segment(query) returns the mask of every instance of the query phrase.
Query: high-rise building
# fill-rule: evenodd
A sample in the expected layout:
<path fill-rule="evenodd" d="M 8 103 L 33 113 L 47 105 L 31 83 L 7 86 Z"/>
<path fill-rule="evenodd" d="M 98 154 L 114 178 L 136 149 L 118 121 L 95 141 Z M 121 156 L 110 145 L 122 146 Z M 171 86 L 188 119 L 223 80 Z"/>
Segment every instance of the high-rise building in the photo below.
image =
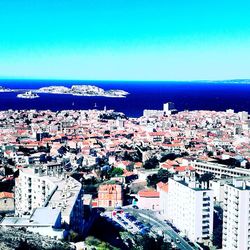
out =
<path fill-rule="evenodd" d="M 206 187 L 203 183 L 202 185 L 195 181 L 195 176 L 190 176 L 174 175 L 174 178 L 170 178 L 168 184 L 168 210 L 167 212 L 169 220 L 183 233 L 188 236 L 189 239 L 194 242 L 196 241 L 199 242 L 209 243 L 213 233 L 213 191 L 206 188 Z"/>
<path fill-rule="evenodd" d="M 235 179 L 230 183 L 225 185 L 224 190 L 224 200 L 223 205 L 224 209 L 223 214 L 223 237 L 222 241 L 223 249 L 233 249 L 244 250 L 250 249 L 250 196 L 250 180 L 241 179 L 243 180 Z"/>
<path fill-rule="evenodd" d="M 168 103 L 164 103 L 163 106 L 163 111 L 165 112 L 173 110 L 175 110 L 175 106 L 173 102 L 166 102 Z"/>
<path fill-rule="evenodd" d="M 72 229 L 77 232 L 82 233 L 84 221 L 83 220 L 83 203 L 82 198 L 83 192 L 81 183 L 80 183 L 73 178 L 61 172 L 60 166 L 56 165 L 43 165 L 41 166 L 20 169 L 19 176 L 16 180 L 15 191 L 15 211 L 16 215 L 21 216 L 32 215 L 36 208 L 45 207 L 49 207 L 53 209 L 58 209 L 61 213 L 62 223 L 65 229 Z"/>
<path fill-rule="evenodd" d="M 166 102 L 168 103 L 163 104 L 163 111 L 165 115 L 169 115 L 172 114 L 177 113 L 177 111 L 175 107 L 174 103 L 170 102 Z"/>

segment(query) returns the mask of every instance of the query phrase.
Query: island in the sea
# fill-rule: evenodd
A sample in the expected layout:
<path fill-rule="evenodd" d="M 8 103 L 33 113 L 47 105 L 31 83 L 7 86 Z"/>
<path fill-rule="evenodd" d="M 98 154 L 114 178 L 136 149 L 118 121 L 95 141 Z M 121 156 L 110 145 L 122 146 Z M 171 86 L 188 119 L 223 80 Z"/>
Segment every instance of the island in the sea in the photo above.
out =
<path fill-rule="evenodd" d="M 39 98 L 39 95 L 35 93 L 32 92 L 32 91 L 28 91 L 24 93 L 22 93 L 17 95 L 18 98 L 31 99 Z"/>
<path fill-rule="evenodd" d="M 40 93 L 44 93 L 63 94 L 70 94 L 80 96 L 95 96 L 114 97 L 126 97 L 129 93 L 123 90 L 105 90 L 99 87 L 91 85 L 74 85 L 70 88 L 63 86 L 55 86 L 43 87 L 34 92 Z"/>
<path fill-rule="evenodd" d="M 123 90 L 116 89 L 106 90 L 103 89 L 99 87 L 91 85 L 74 85 L 70 87 L 60 86 L 52 86 L 44 87 L 37 89 L 11 89 L 3 87 L 0 86 L 0 92 L 23 92 L 25 93 L 18 94 L 17 97 L 20 98 L 24 98 L 31 99 L 40 97 L 35 93 L 59 94 L 69 94 L 77 96 L 93 96 L 112 97 L 117 98 L 122 97 L 126 97 L 129 93 Z"/>
<path fill-rule="evenodd" d="M 6 88 L 2 86 L 0 86 L 0 92 L 12 92 L 14 91 L 8 88 Z"/>

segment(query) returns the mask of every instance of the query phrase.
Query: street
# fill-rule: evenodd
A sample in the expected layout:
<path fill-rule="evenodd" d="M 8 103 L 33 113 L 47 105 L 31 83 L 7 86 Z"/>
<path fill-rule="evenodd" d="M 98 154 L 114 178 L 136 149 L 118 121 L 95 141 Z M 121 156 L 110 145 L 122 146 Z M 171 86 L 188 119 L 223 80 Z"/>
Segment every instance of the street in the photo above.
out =
<path fill-rule="evenodd" d="M 147 223 L 152 224 L 150 225 L 154 226 L 160 230 L 158 231 L 162 231 L 163 235 L 166 236 L 166 235 L 170 238 L 175 242 L 178 241 L 179 243 L 177 244 L 176 242 L 177 247 L 182 250 L 189 250 L 198 249 L 197 247 L 193 247 L 191 246 L 177 233 L 168 225 L 163 221 L 159 220 L 160 219 L 156 217 L 152 211 L 143 210 L 130 208 L 126 207 L 125 209 L 124 207 L 124 211 L 128 212 L 134 215 L 135 217 L 140 218 L 143 220 L 145 220 L 146 218 Z"/>
<path fill-rule="evenodd" d="M 131 206 L 123 207 L 121 211 L 112 211 L 114 212 L 108 211 L 102 213 L 102 216 L 124 228 L 126 230 L 132 233 L 146 233 L 154 237 L 158 235 L 163 236 L 168 242 L 172 242 L 173 247 L 183 250 L 188 250 L 199 249 L 199 246 L 192 246 L 185 240 L 176 232 L 164 221 L 152 211 L 148 210 L 136 209 L 129 207 Z"/>

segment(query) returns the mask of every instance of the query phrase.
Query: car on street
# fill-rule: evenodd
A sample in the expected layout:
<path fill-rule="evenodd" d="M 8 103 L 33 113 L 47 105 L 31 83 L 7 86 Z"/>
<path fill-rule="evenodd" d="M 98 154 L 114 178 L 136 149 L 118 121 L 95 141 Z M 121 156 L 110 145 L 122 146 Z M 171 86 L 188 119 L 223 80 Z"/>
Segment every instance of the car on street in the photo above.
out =
<path fill-rule="evenodd" d="M 177 237 L 175 241 L 178 245 L 180 243 L 180 239 L 178 238 Z"/>

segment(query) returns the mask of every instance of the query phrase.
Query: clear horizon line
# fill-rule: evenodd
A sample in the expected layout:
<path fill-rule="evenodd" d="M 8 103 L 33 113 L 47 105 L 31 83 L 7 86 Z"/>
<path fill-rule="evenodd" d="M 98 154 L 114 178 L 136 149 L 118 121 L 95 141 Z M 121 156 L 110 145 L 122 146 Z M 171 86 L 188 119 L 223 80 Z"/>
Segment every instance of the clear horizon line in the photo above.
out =
<path fill-rule="evenodd" d="M 30 81 L 34 80 L 39 81 L 88 81 L 107 82 L 214 82 L 233 81 L 250 81 L 250 78 L 238 78 L 218 79 L 204 79 L 180 80 L 169 80 L 171 79 L 165 80 L 151 80 L 153 79 L 147 80 L 141 80 L 125 79 L 127 80 L 119 79 L 114 80 L 106 79 L 86 79 L 70 78 L 72 79 L 64 78 L 53 78 L 33 77 L 35 78 L 31 77 L 1 77 L 0 75 L 0 80 L 7 80 L 5 81 L 12 80 L 25 80 Z"/>

